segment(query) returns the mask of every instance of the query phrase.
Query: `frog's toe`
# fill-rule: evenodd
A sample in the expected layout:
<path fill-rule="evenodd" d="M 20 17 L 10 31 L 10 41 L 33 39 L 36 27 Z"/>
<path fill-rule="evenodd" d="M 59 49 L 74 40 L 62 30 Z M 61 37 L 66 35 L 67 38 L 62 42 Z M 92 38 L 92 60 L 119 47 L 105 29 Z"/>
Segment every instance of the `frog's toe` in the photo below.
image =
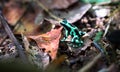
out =
<path fill-rule="evenodd" d="M 62 42 L 66 40 L 61 40 Z"/>
<path fill-rule="evenodd" d="M 80 41 L 80 44 L 83 44 L 83 41 Z"/>
<path fill-rule="evenodd" d="M 65 41 L 67 39 L 64 38 L 60 41 Z"/>
<path fill-rule="evenodd" d="M 82 32 L 83 35 L 87 34 L 85 33 L 87 32 Z"/>
<path fill-rule="evenodd" d="M 79 43 L 79 40 L 75 40 L 76 43 Z"/>
<path fill-rule="evenodd" d="M 79 46 L 75 44 L 76 45 L 71 46 L 74 48 L 78 48 Z"/>
<path fill-rule="evenodd" d="M 76 48 L 80 46 L 75 45 L 75 49 Z"/>
<path fill-rule="evenodd" d="M 75 46 L 76 45 L 72 45 L 73 49 Z"/>

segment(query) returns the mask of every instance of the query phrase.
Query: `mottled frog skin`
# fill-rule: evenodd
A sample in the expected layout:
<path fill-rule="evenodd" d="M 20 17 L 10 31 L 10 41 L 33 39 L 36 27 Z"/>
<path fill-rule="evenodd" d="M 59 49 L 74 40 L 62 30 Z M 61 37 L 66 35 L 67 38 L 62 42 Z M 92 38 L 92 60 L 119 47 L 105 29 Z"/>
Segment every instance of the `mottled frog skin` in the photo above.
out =
<path fill-rule="evenodd" d="M 78 47 L 79 47 L 83 45 L 83 40 L 82 42 L 81 38 L 85 33 L 86 32 L 79 31 L 79 29 L 74 25 L 70 23 L 65 19 L 63 19 L 60 23 L 63 27 L 65 31 L 65 35 L 63 39 L 60 41 L 65 41 L 69 35 L 72 37 L 70 46 L 75 47 L 73 48 Z"/>

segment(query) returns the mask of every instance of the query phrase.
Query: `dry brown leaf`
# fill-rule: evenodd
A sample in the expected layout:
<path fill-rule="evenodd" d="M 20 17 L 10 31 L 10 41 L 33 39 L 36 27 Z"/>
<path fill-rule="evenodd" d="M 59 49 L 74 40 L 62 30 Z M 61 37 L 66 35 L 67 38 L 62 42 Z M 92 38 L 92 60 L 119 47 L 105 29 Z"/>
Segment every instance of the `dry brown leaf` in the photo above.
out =
<path fill-rule="evenodd" d="M 99 29 L 105 30 L 104 21 L 105 19 L 104 18 L 100 19 L 101 18 L 96 18 L 96 27 L 101 28 Z"/>
<path fill-rule="evenodd" d="M 68 8 L 69 6 L 78 1 L 79 0 L 53 0 L 53 6 L 52 4 L 51 8 L 62 9 Z"/>
<path fill-rule="evenodd" d="M 36 30 L 40 27 L 40 25 L 36 25 L 34 22 L 35 16 L 35 14 L 29 13 L 22 19 L 22 21 L 18 26 L 18 28 L 17 26 L 14 32 L 16 34 L 24 33 L 25 34 L 36 34 L 40 32 Z"/>
<path fill-rule="evenodd" d="M 49 72 L 49 71 L 53 72 L 57 72 L 58 67 L 67 59 L 67 56 L 65 55 L 61 55 L 61 56 L 52 61 L 52 63 L 48 65 L 45 71 L 45 72 Z"/>
<path fill-rule="evenodd" d="M 61 18 L 65 18 L 71 23 L 73 23 L 81 19 L 82 16 L 90 9 L 92 5 L 90 4 L 86 4 L 76 3 L 75 6 L 67 8 L 67 12 L 66 10 L 51 10 L 52 13 L 56 16 Z"/>
<path fill-rule="evenodd" d="M 11 1 L 7 3 L 6 2 L 4 9 L 3 7 L 3 12 L 8 22 L 12 25 L 14 25 L 24 12 L 25 10 L 25 8 L 21 7 L 20 4 L 18 4 L 12 1 Z"/>
<path fill-rule="evenodd" d="M 16 27 L 14 31 L 14 34 L 22 34 L 20 33 L 29 34 L 35 34 L 39 32 L 36 32 L 38 31 L 34 32 L 39 26 L 29 22 L 25 21 L 24 22 Z M 23 25 L 22 26 L 22 24 L 23 24 Z"/>
<path fill-rule="evenodd" d="M 36 46 L 30 45 L 30 44 L 26 36 L 22 35 L 22 37 L 24 45 L 26 52 L 28 58 L 31 63 L 36 65 L 41 68 L 46 68 L 46 67 L 49 63 L 50 59 L 48 54 L 39 49 L 38 46 Z"/>
<path fill-rule="evenodd" d="M 45 18 L 44 21 L 40 24 L 39 25 L 34 24 L 33 20 L 31 21 L 31 20 L 25 20 L 22 22 L 22 24 L 20 24 L 18 27 L 17 26 L 14 32 L 15 34 L 20 34 L 20 33 L 23 33 L 27 35 L 38 35 L 38 34 L 41 34 L 48 32 L 53 28 L 54 25 L 50 21 L 46 20 Z M 32 17 L 32 16 L 31 16 Z M 23 24 L 23 25 L 22 25 Z"/>
<path fill-rule="evenodd" d="M 59 40 L 61 36 L 61 33 L 62 27 L 61 27 L 57 29 L 52 29 L 51 31 L 46 33 L 47 34 L 43 34 L 35 36 L 28 36 L 28 38 L 30 38 L 36 41 L 40 49 L 41 47 L 42 49 L 45 48 L 45 52 L 51 52 L 49 53 L 53 61 L 56 57 L 57 51 L 58 50 Z"/>
<path fill-rule="evenodd" d="M 17 34 L 25 33 L 26 34 L 36 34 L 40 32 L 41 31 L 37 31 L 37 30 L 40 26 L 39 25 L 35 25 L 34 21 L 37 14 L 40 13 L 42 14 L 42 11 L 36 7 L 34 8 L 34 12 L 28 10 L 30 9 L 27 8 L 27 4 L 26 6 L 21 6 L 23 5 L 22 2 L 23 1 L 16 0 L 18 1 L 11 0 L 10 1 L 5 3 L 5 5 L 3 9 L 3 12 L 7 20 L 10 25 L 15 25 L 17 22 L 17 26 L 15 28 L 14 33 Z M 19 22 L 20 17 L 21 19 Z M 25 15 L 23 14 L 26 13 Z"/>
<path fill-rule="evenodd" d="M 78 1 L 79 0 L 40 0 L 40 2 L 42 2 L 47 8 L 52 9 L 63 9 L 67 8 L 74 3 Z"/>

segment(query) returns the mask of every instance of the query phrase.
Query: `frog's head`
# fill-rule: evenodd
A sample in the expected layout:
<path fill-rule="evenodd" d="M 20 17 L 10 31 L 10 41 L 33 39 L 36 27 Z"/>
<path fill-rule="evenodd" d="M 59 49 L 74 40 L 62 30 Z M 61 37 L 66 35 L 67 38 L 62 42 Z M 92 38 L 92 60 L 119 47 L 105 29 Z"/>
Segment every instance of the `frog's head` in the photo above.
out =
<path fill-rule="evenodd" d="M 68 23 L 67 19 L 64 18 L 60 23 L 62 25 L 67 25 L 69 22 Z"/>

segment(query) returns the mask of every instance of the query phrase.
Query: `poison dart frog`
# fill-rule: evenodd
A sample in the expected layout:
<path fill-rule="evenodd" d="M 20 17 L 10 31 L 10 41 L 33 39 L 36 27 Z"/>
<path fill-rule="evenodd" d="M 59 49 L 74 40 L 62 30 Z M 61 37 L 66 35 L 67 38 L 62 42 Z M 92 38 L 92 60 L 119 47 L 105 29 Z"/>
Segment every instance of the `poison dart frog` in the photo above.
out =
<path fill-rule="evenodd" d="M 69 35 L 72 37 L 70 46 L 74 47 L 75 48 L 79 47 L 83 45 L 83 40 L 82 42 L 81 38 L 85 33 L 86 32 L 79 31 L 79 29 L 74 25 L 70 23 L 65 19 L 63 19 L 60 23 L 63 27 L 65 31 L 65 35 L 63 39 L 60 41 L 65 41 Z"/>

